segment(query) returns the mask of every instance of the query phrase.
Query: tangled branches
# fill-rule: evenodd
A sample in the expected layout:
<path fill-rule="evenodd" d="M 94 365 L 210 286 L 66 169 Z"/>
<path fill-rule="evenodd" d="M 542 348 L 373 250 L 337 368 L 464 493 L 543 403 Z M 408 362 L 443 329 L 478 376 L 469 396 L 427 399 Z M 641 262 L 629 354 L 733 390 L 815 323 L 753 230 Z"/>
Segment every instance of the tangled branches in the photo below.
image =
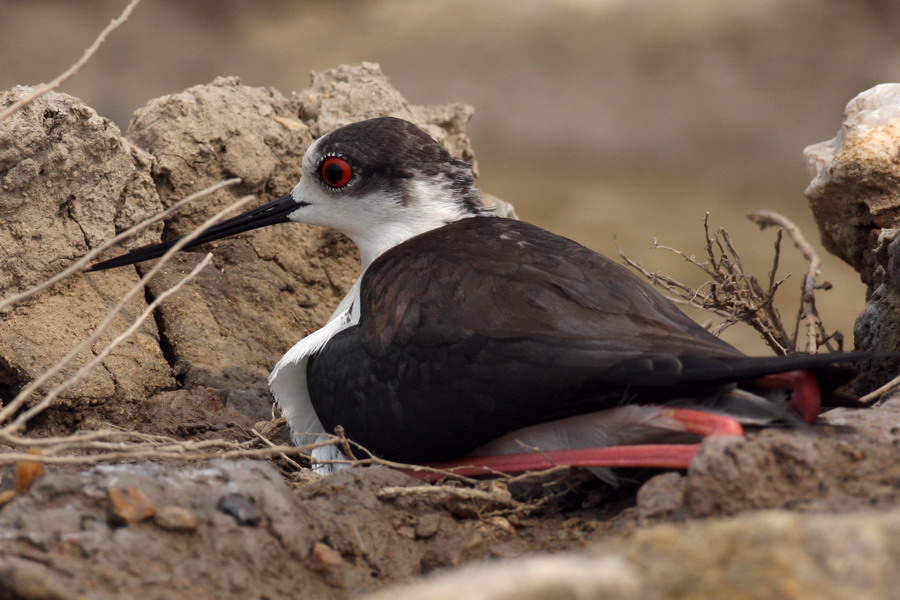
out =
<path fill-rule="evenodd" d="M 829 283 L 816 284 L 820 262 L 817 255 L 795 224 L 782 215 L 768 211 L 757 211 L 748 216 L 761 227 L 778 226 L 774 248 L 773 263 L 764 288 L 757 277 L 747 271 L 729 233 L 723 227 L 711 233 L 707 214 L 704 219 L 706 259 L 702 261 L 677 249 L 660 244 L 654 238 L 653 247 L 674 253 L 698 268 L 710 279 L 697 289 L 662 273 L 650 271 L 620 251 L 620 255 L 627 265 L 641 273 L 655 285 L 666 291 L 674 302 L 698 307 L 724 317 L 724 321 L 711 331 L 716 335 L 738 322 L 746 323 L 759 332 L 767 344 L 780 356 L 799 351 L 801 323 L 806 326 L 805 351 L 813 354 L 825 347 L 829 352 L 842 350 L 843 340 L 841 332 L 827 333 L 817 313 L 814 294 L 817 289 L 830 289 Z M 776 292 L 790 275 L 779 278 L 778 273 L 783 238 L 785 231 L 810 265 L 803 278 L 801 301 L 793 332 L 788 332 L 774 303 Z"/>

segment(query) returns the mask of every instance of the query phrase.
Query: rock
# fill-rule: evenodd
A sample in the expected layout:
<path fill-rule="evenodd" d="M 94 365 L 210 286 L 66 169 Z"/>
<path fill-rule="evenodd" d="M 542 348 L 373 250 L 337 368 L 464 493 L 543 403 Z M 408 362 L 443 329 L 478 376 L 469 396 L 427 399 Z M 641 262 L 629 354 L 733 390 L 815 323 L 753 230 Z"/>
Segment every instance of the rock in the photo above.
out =
<path fill-rule="evenodd" d="M 0 590 L 5 598 L 17 600 L 88 600 L 88 597 L 62 586 L 56 586 L 48 582 L 43 574 L 38 569 L 34 568 L 25 561 L 12 559 L 0 568 Z"/>
<path fill-rule="evenodd" d="M 294 562 L 304 559 L 315 538 L 307 518 L 299 514 L 282 479 L 270 465 L 258 462 L 220 460 L 198 468 L 176 468 L 153 464 L 99 466 L 81 473 L 49 473 L 35 483 L 30 493 L 9 504 L 0 515 L 0 530 L 3 538 L 0 565 L 12 565 L 17 558 L 30 556 L 28 548 L 40 547 L 45 558 L 39 570 L 47 583 L 55 587 L 79 590 L 93 598 L 113 598 L 128 595 L 174 598 L 189 596 L 212 597 L 247 586 L 259 585 L 257 593 L 279 595 L 287 591 L 277 579 L 267 582 L 265 563 L 275 555 Z M 192 536 L 186 538 L 179 528 L 148 527 L 136 521 L 129 527 L 116 527 L 105 520 L 106 497 L 118 489 L 138 489 L 152 506 L 177 506 L 196 515 L 196 525 Z M 217 499 L 229 488 L 252 498 L 271 524 L 272 531 L 243 527 L 216 510 Z M 158 512 L 154 521 L 168 518 Z"/>
<path fill-rule="evenodd" d="M 420 538 L 426 539 L 434 536 L 438 531 L 440 523 L 440 518 L 438 514 L 433 513 L 422 516 L 419 521 L 414 531 L 415 535 Z"/>
<path fill-rule="evenodd" d="M 336 552 L 328 545 L 317 541 L 313 546 L 311 554 L 311 568 L 315 571 L 323 571 L 344 565 L 345 564 L 340 554 Z"/>
<path fill-rule="evenodd" d="M 592 598 L 673 600 L 683 598 L 767 600 L 773 598 L 854 600 L 861 597 L 873 600 L 894 598 L 900 581 L 896 565 L 900 557 L 900 511 L 883 514 L 803 516 L 786 512 L 765 512 L 735 519 L 702 521 L 679 526 L 663 525 L 639 530 L 629 537 L 604 541 L 587 553 L 534 557 L 499 563 L 473 566 L 435 576 L 409 586 L 388 589 L 368 597 L 373 600 L 454 599 L 459 597 L 476 600 L 579 600 Z"/>
<path fill-rule="evenodd" d="M 677 472 L 670 472 L 655 476 L 642 486 L 638 491 L 636 500 L 639 520 L 666 520 L 680 517 L 683 511 L 684 503 L 685 478 Z"/>
<path fill-rule="evenodd" d="M 822 415 L 819 419 L 826 424 L 843 428 L 850 427 L 856 435 L 862 436 L 874 443 L 880 444 L 886 447 L 900 447 L 900 393 L 895 393 L 887 397 L 871 410 L 863 410 L 847 408 L 840 408 L 834 409 Z"/>
<path fill-rule="evenodd" d="M 143 492 L 137 487 L 112 487 L 107 490 L 111 505 L 111 512 L 115 519 L 127 525 L 133 524 L 153 517 L 156 512 L 156 508 Z"/>
<path fill-rule="evenodd" d="M 112 235 L 161 210 L 161 205 L 150 175 L 151 157 L 123 138 L 115 125 L 75 98 L 52 91 L 14 114 L 0 126 L 0 297 L 12 296 L 48 278 Z M 72 277 L 0 314 L 0 398 L 5 401 L 66 355 L 69 349 L 88 336 L 119 298 L 138 280 L 133 270 L 113 272 L 107 277 Z M 106 358 L 105 367 L 92 370 L 82 381 L 60 394 L 56 407 L 79 410 L 112 398 L 133 402 L 174 383 L 160 348 L 156 325 L 150 320 Z M 124 314 L 112 321 L 113 330 L 121 331 L 146 305 L 141 292 L 125 305 Z M 77 366 L 86 362 L 114 337 L 107 332 L 93 345 L 74 359 Z M 0 105 L 7 106 L 31 90 L 16 88 L 0 96 Z M 152 231 L 135 239 L 132 244 L 151 242 Z M 49 385 L 61 384 L 63 375 L 52 378 Z"/>
<path fill-rule="evenodd" d="M 882 84 L 860 94 L 847 104 L 841 128 L 835 138 L 806 148 L 804 152 L 812 180 L 805 191 L 826 248 L 853 266 L 868 286 L 868 304 L 856 323 L 854 332 L 856 349 L 876 351 L 896 351 L 900 350 L 900 250 L 896 232 L 900 225 L 900 164 L 896 158 L 900 152 L 900 84 Z M 896 375 L 896 361 L 864 364 L 861 376 L 854 384 L 860 394 L 869 391 Z"/>
<path fill-rule="evenodd" d="M 691 597 L 715 599 L 720 598 L 810 598 L 891 598 L 900 582 L 900 573 L 894 568 L 900 549 L 895 539 L 900 530 L 900 513 L 894 512 L 884 515 L 805 516 L 783 512 L 768 512 L 734 519 L 692 523 L 685 526 L 666 525 L 639 531 L 627 540 L 611 540 L 598 546 L 594 553 L 600 558 L 619 557 L 643 576 L 641 598 L 679 598 L 688 589 Z"/>
<path fill-rule="evenodd" d="M 839 511 L 846 512 L 900 507 L 900 465 L 895 458 L 900 423 L 895 404 L 875 409 L 844 409 L 832 417 L 825 416 L 825 422 L 842 426 L 797 431 L 769 429 L 740 438 L 720 437 L 707 439 L 685 475 L 670 473 L 653 478 L 638 491 L 638 518 L 651 521 L 687 519 L 740 514 L 755 510 L 785 508 L 807 512 Z M 870 425 L 879 419 L 882 427 Z"/>
<path fill-rule="evenodd" d="M 809 146 L 804 151 L 812 180 L 805 192 L 821 232 L 823 244 L 832 252 L 859 270 L 868 284 L 873 282 L 872 263 L 867 257 L 879 230 L 897 227 L 900 222 L 900 195 L 897 190 L 900 180 L 900 168 L 895 159 L 900 146 L 900 84 L 882 84 L 860 94 L 847 104 L 841 128 L 832 140 Z"/>
<path fill-rule="evenodd" d="M 855 343 L 858 349 L 882 352 L 900 352 L 900 266 L 900 236 L 896 235 L 897 229 L 882 230 L 874 252 L 874 258 L 876 265 L 865 308 L 855 322 L 854 331 Z M 897 360 L 886 360 L 863 364 L 861 377 L 854 382 L 856 391 L 866 393 L 895 377 L 898 373 Z M 900 185 L 895 192 L 900 195 Z"/>
<path fill-rule="evenodd" d="M 598 558 L 580 555 L 531 557 L 507 562 L 483 564 L 440 574 L 405 587 L 388 589 L 368 597 L 371 600 L 455 600 L 462 598 L 469 600 L 587 600 L 602 598 L 606 600 L 638 600 L 641 583 L 640 574 L 621 558 Z"/>
<path fill-rule="evenodd" d="M 168 206 L 195 191 L 227 178 L 238 177 L 243 180 L 239 186 L 220 191 L 184 209 L 167 223 L 167 237 L 185 234 L 209 215 L 246 193 L 262 196 L 284 195 L 295 185 L 300 173 L 300 161 L 306 148 L 312 141 L 309 127 L 300 121 L 291 102 L 274 89 L 243 86 L 237 77 L 219 77 L 210 84 L 194 86 L 182 92 L 154 99 L 133 114 L 126 135 L 129 141 L 155 157 L 152 172 L 163 205 Z"/>
<path fill-rule="evenodd" d="M 345 65 L 319 73 L 313 73 L 312 85 L 307 90 L 294 94 L 299 103 L 299 114 L 304 121 L 311 122 L 311 130 L 314 137 L 318 137 L 334 129 L 357 121 L 380 116 L 394 116 L 416 123 L 447 148 L 450 153 L 475 165 L 475 159 L 471 144 L 464 132 L 466 125 L 474 112 L 472 107 L 457 103 L 438 106 L 412 106 L 390 85 L 377 64 L 364 62 L 357 65 Z"/>
<path fill-rule="evenodd" d="M 216 508 L 223 513 L 232 516 L 239 525 L 251 527 L 255 527 L 259 525 L 263 518 L 263 513 L 248 496 L 238 493 L 232 493 L 221 497 L 217 503 Z"/>

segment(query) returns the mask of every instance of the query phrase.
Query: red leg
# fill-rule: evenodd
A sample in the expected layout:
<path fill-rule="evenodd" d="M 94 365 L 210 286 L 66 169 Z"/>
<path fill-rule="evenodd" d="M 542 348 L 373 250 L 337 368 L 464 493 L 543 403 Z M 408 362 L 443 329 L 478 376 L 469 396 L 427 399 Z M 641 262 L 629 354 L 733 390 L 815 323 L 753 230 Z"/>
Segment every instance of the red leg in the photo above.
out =
<path fill-rule="evenodd" d="M 810 371 L 802 370 L 796 370 L 762 377 L 753 381 L 754 384 L 773 389 L 783 389 L 792 390 L 790 405 L 805 422 L 812 423 L 816 421 L 821 407 L 821 391 L 818 381 Z"/>
<path fill-rule="evenodd" d="M 476 476 L 497 473 L 514 473 L 551 468 L 555 466 L 580 467 L 639 467 L 685 469 L 699 450 L 700 444 L 657 444 L 588 448 L 488 456 L 469 457 L 446 461 L 421 464 L 425 466 L 453 472 L 462 476 Z M 664 408 L 661 415 L 682 423 L 685 432 L 708 436 L 721 435 L 740 436 L 744 433 L 740 424 L 730 417 L 686 409 Z M 440 479 L 441 475 L 428 472 L 405 470 L 408 475 L 431 482 Z"/>

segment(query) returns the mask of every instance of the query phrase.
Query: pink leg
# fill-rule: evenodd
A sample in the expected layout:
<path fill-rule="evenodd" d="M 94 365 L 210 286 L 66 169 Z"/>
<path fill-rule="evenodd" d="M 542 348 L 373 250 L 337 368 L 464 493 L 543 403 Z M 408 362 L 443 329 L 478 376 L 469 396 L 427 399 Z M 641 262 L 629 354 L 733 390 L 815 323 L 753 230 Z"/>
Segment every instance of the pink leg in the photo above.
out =
<path fill-rule="evenodd" d="M 790 405 L 804 421 L 811 423 L 815 422 L 819 414 L 821 406 L 821 391 L 818 381 L 810 371 L 802 370 L 797 370 L 765 376 L 753 381 L 754 384 L 771 389 L 783 389 L 792 390 Z"/>
<path fill-rule="evenodd" d="M 421 464 L 425 466 L 450 471 L 462 476 L 476 476 L 494 473 L 514 473 L 551 468 L 555 466 L 582 467 L 639 467 L 685 469 L 699 450 L 700 444 L 656 444 L 589 448 L 488 456 L 469 457 L 447 461 Z M 685 432 L 708 436 L 720 435 L 739 436 L 743 435 L 742 427 L 737 421 L 727 416 L 717 415 L 687 409 L 665 408 L 662 415 L 682 423 Z M 428 481 L 442 479 L 441 475 L 427 472 L 404 470 L 411 476 Z"/>

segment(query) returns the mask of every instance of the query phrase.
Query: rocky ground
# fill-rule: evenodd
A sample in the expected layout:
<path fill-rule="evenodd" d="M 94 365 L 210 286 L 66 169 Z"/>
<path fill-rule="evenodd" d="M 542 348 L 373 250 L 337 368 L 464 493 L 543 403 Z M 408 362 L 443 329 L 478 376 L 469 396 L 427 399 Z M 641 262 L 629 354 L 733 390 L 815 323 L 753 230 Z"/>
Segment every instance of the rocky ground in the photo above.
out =
<path fill-rule="evenodd" d="M 557 598 L 861 598 L 889 598 L 898 586 L 900 511 L 900 396 L 871 409 L 834 409 L 815 427 L 708 440 L 687 473 L 623 473 L 616 489 L 575 474 L 552 486 L 491 484 L 426 487 L 402 473 L 381 468 L 353 469 L 325 479 L 295 468 L 286 460 L 143 461 L 138 458 L 93 466 L 49 466 L 28 490 L 4 495 L 0 517 L 0 597 L 7 598 L 347 598 L 379 590 L 384 597 Z M 267 199 L 285 193 L 299 176 L 299 158 L 311 140 L 338 125 L 386 113 L 416 121 L 461 158 L 475 159 L 464 129 L 472 109 L 463 105 L 410 106 L 372 64 L 317 73 L 310 88 L 290 96 L 225 78 L 155 100 L 136 112 L 125 134 L 78 99 L 50 93 L 0 125 L 0 289 L 3 297 L 44 280 L 128 226 L 219 180 L 239 176 L 241 183 L 208 196 L 130 242 L 133 246 L 185 233 L 217 209 L 248 193 Z M 213 244 L 213 265 L 167 303 L 83 381 L 61 393 L 51 408 L 28 422 L 27 435 L 38 439 L 108 426 L 184 440 L 251 440 L 253 427 L 282 442 L 265 384 L 269 368 L 292 343 L 322 323 L 356 276 L 355 249 L 335 232 L 294 225 L 266 229 Z M 809 151 L 814 178 L 807 192 L 827 246 L 859 269 L 870 290 L 870 303 L 858 326 L 857 345 L 866 350 L 899 350 L 900 243 L 890 233 L 900 224 L 900 173 L 895 158 L 900 147 L 900 105 L 889 88 L 851 105 L 840 136 Z M 6 402 L 85 336 L 138 278 L 142 266 L 75 276 L 0 312 L 0 396 Z M 123 310 L 119 330 L 199 261 L 203 253 L 188 252 L 173 261 Z M 867 392 L 894 372 L 881 363 L 866 370 L 857 386 Z M 8 468 L 0 487 L 10 491 L 20 478 L 21 461 Z M 76 359 L 84 362 L 102 351 L 114 334 L 106 334 Z M 428 574 L 429 578 L 404 591 L 396 587 Z M 12 89 L 0 99 L 6 105 L 24 92 Z"/>

